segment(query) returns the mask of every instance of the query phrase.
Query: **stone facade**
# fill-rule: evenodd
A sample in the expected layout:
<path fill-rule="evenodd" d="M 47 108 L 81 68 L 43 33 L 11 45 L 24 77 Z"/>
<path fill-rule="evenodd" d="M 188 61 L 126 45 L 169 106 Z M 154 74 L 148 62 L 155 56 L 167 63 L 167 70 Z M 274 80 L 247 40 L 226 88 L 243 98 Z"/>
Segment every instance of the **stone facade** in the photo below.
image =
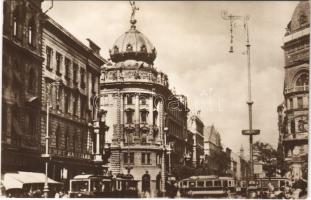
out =
<path fill-rule="evenodd" d="M 192 149 L 192 165 L 195 167 L 199 165 L 202 161 L 204 154 L 204 124 L 198 115 L 193 115 L 189 118 L 188 123 L 188 129 L 190 132 L 192 136 L 192 142 L 193 140 Z"/>
<path fill-rule="evenodd" d="M 100 89 L 100 108 L 107 111 L 106 123 L 109 128 L 105 136 L 105 144 L 110 146 L 110 155 L 108 166 L 114 175 L 121 173 L 127 174 L 130 167 L 130 172 L 138 182 L 138 188 L 141 193 L 149 189 L 151 196 L 157 196 L 159 192 L 164 190 L 161 180 L 166 179 L 166 175 L 169 168 L 169 164 L 179 163 L 185 151 L 182 146 L 186 137 L 187 108 L 185 98 L 180 95 L 174 95 L 168 87 L 168 78 L 166 74 L 155 69 L 153 63 L 156 56 L 155 48 L 143 34 L 137 30 L 135 25 L 136 21 L 131 21 L 131 28 L 116 41 L 110 51 L 110 55 L 112 62 L 104 66 L 102 70 Z M 165 144 L 170 144 L 173 149 L 171 155 L 171 162 L 169 162 Z M 163 132 L 166 126 L 168 131 Z"/>
<path fill-rule="evenodd" d="M 309 20 L 310 16 L 309 2 L 300 2 L 294 12 L 291 20 L 287 27 L 287 31 L 285 35 L 283 48 L 285 56 L 285 62 L 284 101 L 278 108 L 279 122 L 280 145 L 282 146 L 285 159 L 289 166 L 290 173 L 290 177 L 295 180 L 302 178 L 302 165 L 307 163 L 308 143 L 308 138 L 309 92 L 309 58 L 310 22 Z"/>
<path fill-rule="evenodd" d="M 43 163 L 40 158 L 40 120 L 41 68 L 43 59 L 41 56 L 41 18 L 42 14 L 41 5 L 42 1 L 26 0 L 14 1 L 16 0 L 5 0 L 3 3 L 4 18 L 3 29 L 3 66 L 2 70 L 3 74 L 2 103 L 2 157 L 1 164 L 2 174 L 8 171 L 21 170 L 44 171 Z"/>
<path fill-rule="evenodd" d="M 42 152 L 44 152 L 45 145 L 47 105 L 47 101 L 50 101 L 49 116 L 49 152 L 52 156 L 49 173 L 50 177 L 56 180 L 67 182 L 72 177 L 83 172 L 88 173 L 94 173 L 96 170 L 93 161 L 95 138 L 89 125 L 95 117 L 95 110 L 92 105 L 92 99 L 99 94 L 99 86 L 100 68 L 106 61 L 99 55 L 99 50 L 94 43 L 90 40 L 90 47 L 85 46 L 61 26 L 46 15 L 44 17 L 42 39 L 42 54 L 44 58 L 43 66 L 41 66 L 42 76 L 41 82 L 42 86 L 41 97 L 41 143 Z M 61 84 L 57 87 L 48 87 L 57 81 Z"/>

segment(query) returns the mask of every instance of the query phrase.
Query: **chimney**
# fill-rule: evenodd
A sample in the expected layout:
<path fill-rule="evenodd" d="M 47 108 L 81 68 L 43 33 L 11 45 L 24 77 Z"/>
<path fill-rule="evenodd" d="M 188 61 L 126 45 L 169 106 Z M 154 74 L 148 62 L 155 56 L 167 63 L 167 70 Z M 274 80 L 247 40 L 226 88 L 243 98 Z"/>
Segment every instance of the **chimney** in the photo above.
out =
<path fill-rule="evenodd" d="M 87 41 L 89 42 L 89 47 L 94 53 L 99 55 L 100 54 L 100 50 L 101 48 L 90 39 L 88 37 Z"/>

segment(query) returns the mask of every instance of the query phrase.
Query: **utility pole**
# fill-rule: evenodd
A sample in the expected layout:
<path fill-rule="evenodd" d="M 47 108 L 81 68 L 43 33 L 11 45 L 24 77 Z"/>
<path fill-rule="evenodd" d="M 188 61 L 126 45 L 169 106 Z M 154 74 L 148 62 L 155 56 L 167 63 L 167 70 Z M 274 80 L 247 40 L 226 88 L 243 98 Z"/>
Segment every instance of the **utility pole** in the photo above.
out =
<path fill-rule="evenodd" d="M 247 16 L 239 16 L 230 14 L 230 15 L 225 11 L 223 12 L 222 13 L 222 18 L 225 20 L 229 20 L 230 24 L 230 38 L 231 38 L 230 42 L 231 44 L 229 52 L 233 54 L 233 31 L 234 21 L 238 20 L 242 20 L 244 23 L 244 28 L 246 32 L 246 41 L 247 61 L 247 68 L 248 74 L 247 72 L 248 78 L 248 101 L 247 101 L 249 117 L 248 122 L 249 120 L 249 129 L 245 130 L 242 130 L 242 135 L 246 135 L 249 136 L 250 152 L 250 177 L 248 178 L 252 179 L 254 178 L 254 174 L 253 155 L 253 136 L 255 135 L 259 135 L 261 131 L 257 129 L 253 129 L 252 124 L 252 106 L 254 102 L 252 101 L 251 90 L 251 73 L 250 52 L 250 47 L 249 34 L 248 23 L 249 17 Z"/>

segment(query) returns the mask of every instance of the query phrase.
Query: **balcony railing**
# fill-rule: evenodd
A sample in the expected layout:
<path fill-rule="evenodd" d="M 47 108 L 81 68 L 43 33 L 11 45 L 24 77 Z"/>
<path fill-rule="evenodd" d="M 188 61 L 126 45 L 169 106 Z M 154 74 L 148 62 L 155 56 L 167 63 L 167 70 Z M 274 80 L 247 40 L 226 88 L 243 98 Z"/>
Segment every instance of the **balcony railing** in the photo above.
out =
<path fill-rule="evenodd" d="M 303 133 L 289 134 L 284 136 L 283 140 L 286 141 L 290 141 L 299 140 L 308 139 L 308 132 L 301 132 Z"/>
<path fill-rule="evenodd" d="M 285 92 L 286 94 L 294 92 L 309 91 L 309 86 L 307 85 L 303 85 L 305 86 L 297 86 L 290 88 L 285 88 Z"/>

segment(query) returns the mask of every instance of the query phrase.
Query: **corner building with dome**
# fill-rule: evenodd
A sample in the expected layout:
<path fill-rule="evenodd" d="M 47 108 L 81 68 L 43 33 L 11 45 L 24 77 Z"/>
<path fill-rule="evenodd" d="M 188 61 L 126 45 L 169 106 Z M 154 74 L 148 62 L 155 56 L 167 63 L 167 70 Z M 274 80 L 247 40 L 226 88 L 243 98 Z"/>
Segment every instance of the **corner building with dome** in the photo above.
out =
<path fill-rule="evenodd" d="M 301 179 L 307 179 L 308 154 L 309 104 L 309 56 L 310 34 L 310 7 L 308 1 L 301 1 L 297 6 L 287 27 L 285 35 L 283 48 L 285 57 L 285 69 L 284 92 L 284 102 L 278 106 L 278 111 L 279 119 L 278 123 L 279 127 L 279 148 L 282 148 L 285 161 L 288 167 L 288 177 L 295 181 Z"/>
<path fill-rule="evenodd" d="M 187 98 L 183 95 L 176 95 L 173 91 L 169 89 L 168 77 L 165 73 L 161 72 L 154 67 L 154 61 L 156 58 L 156 50 L 152 43 L 136 28 L 136 20 L 131 19 L 131 28 L 117 39 L 110 50 L 110 54 L 111 62 L 104 66 L 101 71 L 100 96 L 100 109 L 107 111 L 106 124 L 109 128 L 105 134 L 103 143 L 109 151 L 108 169 L 115 175 L 120 173 L 127 174 L 129 169 L 135 180 L 138 180 L 138 188 L 141 195 L 146 191 L 150 192 L 151 197 L 157 197 L 165 188 L 162 180 L 166 180 L 168 175 L 174 166 L 185 165 L 185 155 L 189 154 L 186 149 L 187 144 Z"/>

